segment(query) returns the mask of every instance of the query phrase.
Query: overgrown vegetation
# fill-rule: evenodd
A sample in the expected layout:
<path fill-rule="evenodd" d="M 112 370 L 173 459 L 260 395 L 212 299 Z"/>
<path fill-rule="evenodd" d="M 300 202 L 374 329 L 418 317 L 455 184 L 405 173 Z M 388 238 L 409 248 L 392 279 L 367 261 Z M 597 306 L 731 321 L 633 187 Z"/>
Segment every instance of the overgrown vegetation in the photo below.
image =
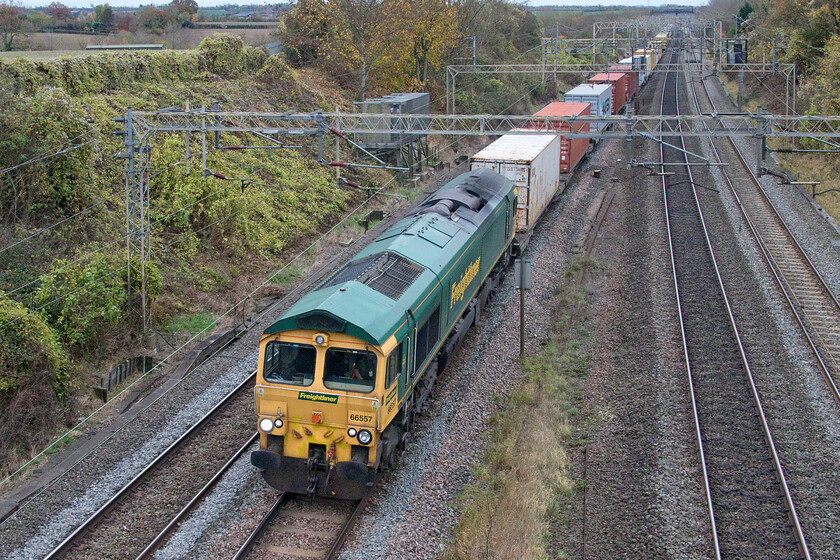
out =
<path fill-rule="evenodd" d="M 774 40 L 778 62 L 796 64 L 798 88 L 796 109 L 799 114 L 840 115 L 840 75 L 837 70 L 840 66 L 840 6 L 835 0 L 807 0 L 751 1 L 715 0 L 709 4 L 713 14 L 726 21 L 733 21 L 730 14 L 740 15 L 738 32 L 749 39 L 749 62 L 759 62 L 763 59 L 772 60 Z M 840 189 L 840 160 L 831 154 L 780 154 L 783 165 L 803 181 L 820 181 L 817 193 L 833 189 Z M 748 77 L 745 92 L 745 106 L 754 110 L 759 104 L 773 112 L 784 113 L 785 83 L 780 76 L 765 75 L 758 80 Z M 840 220 L 840 192 L 829 192 L 818 196 L 817 200 L 836 219 Z M 806 139 L 797 141 L 796 147 L 819 149 L 828 148 L 823 144 Z M 770 148 L 789 147 L 771 139 Z M 736 87 L 731 81 L 727 87 Z"/>
<path fill-rule="evenodd" d="M 65 352 L 55 332 L 40 314 L 29 311 L 25 306 L 8 298 L 4 293 L 0 293 L 0 398 L 0 409 L 3 419 L 0 423 L 0 461 L 4 465 L 10 465 L 45 443 L 45 438 L 50 431 L 59 427 L 67 417 L 68 410 L 67 401 L 71 385 L 70 369 Z"/>
<path fill-rule="evenodd" d="M 0 66 L 0 286 L 6 292 L 0 299 L 0 414 L 5 419 L 0 434 L 0 475 L 13 466 L 12 458 L 42 444 L 85 397 L 92 376 L 131 352 L 143 350 L 138 334 L 139 261 L 126 262 L 124 162 L 112 156 L 123 150 L 122 139 L 111 134 L 119 125 L 111 121 L 127 109 L 156 109 L 169 106 L 211 107 L 217 100 L 226 108 L 271 111 L 327 109 L 324 95 L 305 84 L 281 56 L 269 57 L 264 50 L 244 46 L 240 38 L 224 35 L 205 39 L 198 50 L 183 52 L 122 53 L 35 62 L 19 59 Z M 150 156 L 152 259 L 145 268 L 152 326 L 181 328 L 189 334 L 202 319 L 178 321 L 179 315 L 195 316 L 200 298 L 204 313 L 216 311 L 201 294 L 218 294 L 219 307 L 227 290 L 248 290 L 248 279 L 264 274 L 279 262 L 285 248 L 333 220 L 355 193 L 336 187 L 334 173 L 315 162 L 311 146 L 302 150 L 212 151 L 207 155 L 207 168 L 237 181 L 224 181 L 208 175 L 194 159 L 187 173 L 185 136 L 163 135 L 154 140 Z M 233 134 L 220 137 L 222 145 L 252 143 Z"/>
<path fill-rule="evenodd" d="M 581 444 L 576 426 L 580 423 L 579 395 L 587 369 L 587 357 L 583 349 L 586 339 L 585 294 L 577 285 L 583 267 L 590 266 L 590 262 L 575 262 L 567 271 L 563 283 L 557 288 L 553 311 L 553 323 L 550 338 L 541 352 L 525 359 L 522 366 L 526 374 L 521 386 L 514 389 L 504 407 L 492 415 L 489 421 L 490 434 L 483 460 L 475 469 L 476 482 L 466 489 L 461 499 L 462 518 L 457 526 L 454 542 L 444 556 L 449 559 L 539 559 L 555 557 L 556 551 L 549 551 L 549 534 L 553 524 L 567 522 L 562 505 L 577 488 L 570 471 L 569 448 Z"/>

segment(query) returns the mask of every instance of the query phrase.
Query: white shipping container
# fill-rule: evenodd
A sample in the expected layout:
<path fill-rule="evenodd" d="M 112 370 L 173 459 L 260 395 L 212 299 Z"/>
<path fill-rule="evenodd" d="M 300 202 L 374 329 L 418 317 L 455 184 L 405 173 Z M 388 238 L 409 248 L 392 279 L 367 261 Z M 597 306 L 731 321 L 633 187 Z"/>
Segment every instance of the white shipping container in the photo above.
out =
<path fill-rule="evenodd" d="M 470 170 L 489 168 L 515 182 L 517 199 L 516 230 L 521 233 L 530 232 L 543 212 L 559 189 L 560 181 L 559 161 L 562 136 L 553 134 L 509 134 L 501 137 L 473 156 L 470 161 Z"/>
<path fill-rule="evenodd" d="M 582 84 L 566 92 L 564 96 L 564 102 L 581 102 L 590 104 L 590 115 L 595 116 L 608 116 L 612 114 L 612 86 L 609 84 Z M 603 129 L 606 125 L 603 123 L 590 123 L 590 131 L 598 131 Z"/>
<path fill-rule="evenodd" d="M 647 65 L 647 60 L 645 56 L 641 55 L 634 55 L 632 58 L 632 62 L 634 65 L 634 69 L 638 69 L 639 80 L 638 83 L 640 87 L 645 81 L 648 72 Z"/>

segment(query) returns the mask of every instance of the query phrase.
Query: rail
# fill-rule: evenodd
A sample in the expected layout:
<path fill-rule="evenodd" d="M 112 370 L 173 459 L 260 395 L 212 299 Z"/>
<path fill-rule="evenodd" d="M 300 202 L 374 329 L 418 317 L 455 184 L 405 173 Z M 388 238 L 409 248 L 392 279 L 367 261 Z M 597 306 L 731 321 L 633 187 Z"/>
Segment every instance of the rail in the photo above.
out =
<path fill-rule="evenodd" d="M 219 470 L 179 512 L 169 523 L 149 544 L 137 557 L 136 560 L 144 560 L 152 557 L 155 552 L 174 532 L 183 519 L 206 497 L 224 475 L 245 453 L 258 439 L 259 433 L 255 432 L 252 436 Z"/>
<path fill-rule="evenodd" d="M 811 558 L 807 544 L 776 447 L 766 417 L 734 315 L 722 278 L 709 235 L 707 226 L 696 193 L 696 189 L 692 188 L 700 221 L 714 271 L 730 324 L 747 377 L 752 398 L 761 426 L 762 432 L 770 452 L 775 473 L 781 487 L 789 517 L 794 530 L 797 545 L 802 556 L 807 560 Z M 705 460 L 703 467 L 707 494 L 707 498 L 715 541 L 715 550 L 717 559 L 721 557 L 714 512 L 709 489 Z M 689 369 L 690 359 L 682 315 L 684 311 L 680 305 L 679 311 L 687 369 Z M 673 246 L 671 244 L 670 248 L 674 273 L 675 289 L 679 292 Z M 703 437 L 700 431 L 694 394 L 692 394 L 692 401 L 695 411 L 695 425 L 698 431 L 698 436 Z M 690 166 L 686 166 L 687 175 L 692 186 L 695 184 Z M 675 87 L 677 113 L 679 113 L 679 88 Z M 663 191 L 667 200 L 666 178 L 663 174 Z M 683 153 L 683 159 L 688 163 L 687 155 Z M 664 159 L 664 145 L 660 149 Z M 665 89 L 663 85 L 663 104 L 665 97 Z M 671 235 L 669 230 L 669 246 L 671 243 Z M 691 386 L 694 393 L 694 384 L 692 380 Z"/>
<path fill-rule="evenodd" d="M 301 496 L 296 496 L 285 491 L 278 498 L 266 514 L 260 521 L 232 558 L 232 560 L 243 560 L 248 557 L 262 539 L 271 533 L 275 521 L 285 506 L 295 499 L 310 500 Z M 365 497 L 355 503 L 352 510 L 342 524 L 324 557 L 325 560 L 333 560 L 337 555 L 353 527 L 359 515 L 367 503 L 370 492 Z M 326 505 L 333 504 L 344 505 L 344 503 L 331 500 L 325 501 Z"/>
<path fill-rule="evenodd" d="M 247 386 L 254 383 L 256 372 L 255 370 L 243 381 L 232 390 L 216 405 L 189 428 L 165 449 L 138 474 L 116 492 L 113 496 L 91 515 L 45 557 L 44 560 L 51 560 L 62 555 L 72 548 L 83 536 L 112 511 L 123 498 L 139 487 L 144 480 L 151 472 L 170 458 L 200 428 Z"/>
<path fill-rule="evenodd" d="M 777 230 L 773 232 L 784 237 L 788 247 L 777 248 L 775 255 L 771 244 L 767 242 L 747 209 L 746 205 L 726 170 L 721 168 L 723 175 L 738 204 L 739 208 L 758 244 L 780 289 L 818 362 L 822 374 L 836 403 L 840 406 L 840 389 L 806 322 L 810 323 L 823 345 L 827 346 L 826 339 L 837 333 L 820 332 L 820 324 L 806 320 L 809 311 L 831 311 L 840 325 L 840 305 L 823 278 L 770 200 L 740 149 L 730 137 L 729 143 L 752 182 L 758 196 L 753 199 L 761 203 L 774 220 Z M 795 252 L 799 262 L 789 263 L 787 269 L 807 274 L 813 282 L 806 282 L 806 286 L 815 284 L 824 295 L 824 300 L 816 305 L 812 304 L 807 300 L 798 307 L 794 300 L 801 300 L 797 295 L 797 282 L 791 281 L 792 274 L 785 274 L 778 252 L 787 248 Z M 718 110 L 705 82 L 701 79 L 700 83 L 713 110 Z M 829 358 L 834 364 L 835 369 L 840 369 L 840 347 L 836 355 L 828 348 Z M 693 98 L 698 111 L 702 111 L 694 81 L 690 80 Z M 723 161 L 713 140 L 709 139 L 710 146 L 718 163 Z M 763 224 L 764 229 L 773 226 L 765 220 Z"/>

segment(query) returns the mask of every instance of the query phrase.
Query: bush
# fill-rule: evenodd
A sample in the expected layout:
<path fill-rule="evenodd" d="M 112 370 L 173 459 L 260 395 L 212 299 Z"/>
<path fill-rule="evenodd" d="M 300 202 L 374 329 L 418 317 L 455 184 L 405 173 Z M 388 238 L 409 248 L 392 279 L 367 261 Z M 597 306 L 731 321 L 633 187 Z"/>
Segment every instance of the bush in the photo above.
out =
<path fill-rule="evenodd" d="M 12 300 L 0 291 L 0 335 L 4 343 L 0 348 L 0 397 L 3 401 L 20 389 L 41 379 L 46 380 L 57 398 L 66 398 L 68 376 L 67 359 L 55 333 L 49 326 L 41 315 L 29 311 L 22 305 Z"/>
<path fill-rule="evenodd" d="M 203 242 L 212 247 L 230 250 L 245 248 L 260 252 L 281 252 L 290 239 L 311 232 L 332 213 L 342 209 L 348 197 L 347 193 L 335 187 L 334 177 L 329 170 L 312 161 L 312 157 L 292 150 L 267 154 L 254 151 L 237 152 L 214 152 L 208 155 L 207 166 L 228 177 L 246 177 L 245 184 L 204 177 L 198 166 L 193 167 L 189 175 L 185 175 L 182 168 L 172 165 L 184 157 L 184 141 L 181 136 L 170 136 L 153 151 L 157 165 L 166 170 L 156 177 L 152 195 L 157 202 L 152 211 L 152 221 L 160 221 L 157 229 L 178 240 L 175 248 L 183 257 L 192 258 Z M 243 140 L 232 135 L 223 135 L 221 144 L 239 144 Z"/>
<path fill-rule="evenodd" d="M 265 50 L 245 47 L 242 38 L 238 36 L 217 33 L 212 37 L 207 37 L 200 42 L 199 49 L 205 66 L 209 71 L 224 77 L 237 77 L 256 70 L 265 62 L 267 55 Z"/>
<path fill-rule="evenodd" d="M 4 340 L 0 348 L 0 414 L 4 420 L 0 424 L 0 465 L 12 465 L 19 455 L 40 444 L 56 426 L 52 423 L 63 415 L 63 403 L 66 399 L 70 379 L 67 359 L 56 335 L 39 314 L 30 312 L 23 306 L 0 293 L 0 339 Z"/>
<path fill-rule="evenodd" d="M 0 177 L 0 205 L 3 209 L 2 218 L 6 220 L 35 221 L 49 220 L 56 216 L 73 214 L 91 203 L 98 194 L 92 191 L 94 165 L 99 156 L 91 142 L 99 136 L 86 134 L 90 129 L 80 105 L 61 89 L 46 88 L 26 100 L 13 96 L 0 96 L 0 167 L 5 168 L 24 163 L 45 153 L 56 152 L 56 146 L 69 148 L 88 141 L 88 145 L 43 161 L 25 165 Z"/>
<path fill-rule="evenodd" d="M 123 253 L 113 253 L 101 252 L 79 262 L 71 264 L 64 260 L 56 261 L 53 272 L 42 276 L 39 286 L 34 295 L 34 305 L 40 308 L 58 333 L 71 347 L 81 350 L 90 350 L 101 342 L 106 333 L 119 327 L 123 329 L 129 327 L 129 298 L 127 288 L 128 281 L 126 261 Z M 147 262 L 145 267 L 147 296 L 150 302 L 158 295 L 162 286 L 162 278 L 155 263 Z M 139 293 L 140 288 L 139 261 L 133 261 L 131 275 L 132 292 Z M 88 246 L 87 251 L 96 250 Z"/>

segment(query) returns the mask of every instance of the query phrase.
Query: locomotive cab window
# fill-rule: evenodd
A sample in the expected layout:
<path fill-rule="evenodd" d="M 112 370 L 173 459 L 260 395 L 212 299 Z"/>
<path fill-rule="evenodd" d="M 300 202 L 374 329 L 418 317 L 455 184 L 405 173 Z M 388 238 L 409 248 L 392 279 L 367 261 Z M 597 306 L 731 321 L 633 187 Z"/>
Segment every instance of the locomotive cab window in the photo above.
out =
<path fill-rule="evenodd" d="M 374 389 L 376 377 L 376 369 L 377 359 L 375 353 L 368 351 L 362 351 L 338 348 L 331 348 L 326 351 L 324 367 L 324 384 L 327 388 L 348 391 L 368 393 Z"/>
<path fill-rule="evenodd" d="M 266 344 L 263 377 L 267 382 L 280 383 L 301 386 L 310 386 L 314 380 L 316 353 L 314 346 L 273 341 Z"/>
<path fill-rule="evenodd" d="M 406 371 L 408 363 L 408 355 L 409 339 L 405 338 L 399 346 L 394 349 L 388 357 L 386 372 L 386 378 L 385 387 L 388 388 Z"/>

